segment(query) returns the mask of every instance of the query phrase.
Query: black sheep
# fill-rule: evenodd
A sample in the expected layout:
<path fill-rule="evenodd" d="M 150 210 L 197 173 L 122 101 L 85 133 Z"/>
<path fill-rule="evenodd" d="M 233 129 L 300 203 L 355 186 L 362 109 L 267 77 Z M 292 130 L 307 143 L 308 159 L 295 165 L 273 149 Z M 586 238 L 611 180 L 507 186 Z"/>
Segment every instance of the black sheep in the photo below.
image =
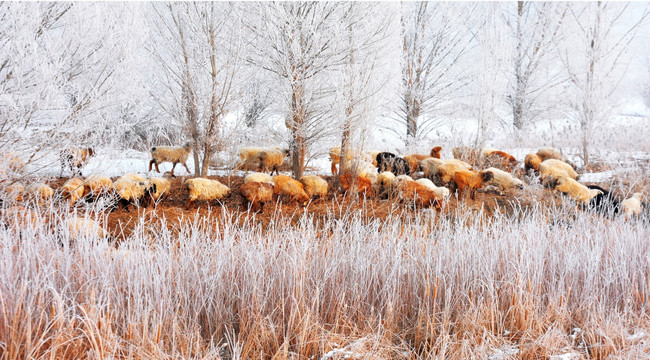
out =
<path fill-rule="evenodd" d="M 395 175 L 410 175 L 410 169 L 406 160 L 392 153 L 388 152 L 381 152 L 376 155 L 377 167 L 379 172 L 390 171 Z"/>
<path fill-rule="evenodd" d="M 603 193 L 597 195 L 590 200 L 588 208 L 597 212 L 610 215 L 617 214 L 620 209 L 620 199 L 617 199 L 613 194 L 606 190 L 596 185 L 585 185 L 590 189 L 594 189 L 599 190 Z"/>

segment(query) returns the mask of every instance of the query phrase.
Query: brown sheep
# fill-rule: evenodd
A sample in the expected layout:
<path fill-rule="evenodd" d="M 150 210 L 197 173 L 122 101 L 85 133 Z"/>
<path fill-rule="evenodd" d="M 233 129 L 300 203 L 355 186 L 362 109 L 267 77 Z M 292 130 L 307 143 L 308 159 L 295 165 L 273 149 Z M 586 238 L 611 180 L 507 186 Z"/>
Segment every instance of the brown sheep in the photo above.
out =
<path fill-rule="evenodd" d="M 368 197 L 373 195 L 374 193 L 371 180 L 365 177 L 361 176 L 357 176 L 355 183 L 355 187 L 354 192 L 358 193 L 360 198 L 364 196 Z M 343 190 L 347 192 L 351 190 L 352 186 L 352 178 L 350 174 L 346 174 L 340 177 L 341 188 L 342 186 Z"/>
<path fill-rule="evenodd" d="M 256 212 L 263 211 L 263 207 L 265 202 L 271 201 L 274 193 L 274 185 L 269 183 L 263 182 L 247 182 L 240 187 L 239 191 L 243 198 L 244 202 L 244 206 L 251 204 L 251 210 Z"/>
<path fill-rule="evenodd" d="M 456 159 L 446 159 L 443 164 L 438 166 L 435 173 L 438 178 L 443 185 L 449 184 L 452 180 L 453 176 L 456 171 L 463 170 L 471 170 L 472 166 L 466 162 Z"/>
<path fill-rule="evenodd" d="M 69 167 L 73 174 L 73 176 L 81 175 L 81 169 L 89 160 L 89 159 L 95 155 L 94 149 L 90 147 L 86 148 L 71 147 L 71 148 L 64 149 L 59 153 L 59 157 L 61 164 L 61 172 L 59 176 L 61 177 L 66 167 Z"/>
<path fill-rule="evenodd" d="M 441 153 L 442 147 L 438 146 L 431 149 L 430 156 L 437 159 L 441 159 Z"/>
<path fill-rule="evenodd" d="M 409 167 L 411 173 L 414 173 L 420 170 L 420 165 L 422 161 L 426 159 L 431 157 L 430 155 L 416 154 L 413 154 L 405 156 L 403 158 L 407 163 Z"/>
<path fill-rule="evenodd" d="M 435 192 L 426 186 L 413 181 L 406 180 L 400 182 L 397 186 L 397 193 L 402 203 L 407 203 L 414 204 L 415 207 L 434 207 L 438 211 L 440 211 L 442 199 L 437 196 Z"/>
<path fill-rule="evenodd" d="M 482 188 L 487 185 L 493 176 L 492 172 L 488 171 L 482 171 L 480 172 L 468 170 L 459 170 L 454 173 L 452 180 L 454 188 L 458 191 L 460 196 L 466 189 L 469 190 L 471 200 L 475 198 L 476 190 Z"/>
<path fill-rule="evenodd" d="M 286 175 L 277 175 L 273 177 L 274 186 L 275 184 L 274 190 L 275 194 L 282 195 L 287 197 L 296 202 L 302 206 L 306 206 L 309 202 L 310 198 L 304 190 L 304 187 L 302 183 Z"/>
<path fill-rule="evenodd" d="M 486 148 L 481 151 L 484 165 L 496 167 L 505 171 L 510 172 L 515 168 L 518 162 L 514 156 L 505 152 L 499 150 Z"/>
<path fill-rule="evenodd" d="M 452 154 L 454 159 L 461 160 L 472 165 L 476 165 L 480 155 L 480 152 L 474 149 L 467 147 L 456 147 L 452 149 Z"/>

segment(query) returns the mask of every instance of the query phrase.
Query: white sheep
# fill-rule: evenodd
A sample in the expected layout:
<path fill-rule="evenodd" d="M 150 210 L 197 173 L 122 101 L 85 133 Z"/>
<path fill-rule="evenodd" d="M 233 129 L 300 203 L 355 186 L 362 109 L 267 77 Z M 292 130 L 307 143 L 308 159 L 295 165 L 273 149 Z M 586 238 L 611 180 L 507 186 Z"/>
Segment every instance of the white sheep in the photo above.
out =
<path fill-rule="evenodd" d="M 492 179 L 488 183 L 488 184 L 496 186 L 500 191 L 504 191 L 512 188 L 516 188 L 523 189 L 523 181 L 513 176 L 509 173 L 497 168 L 491 167 L 482 171 L 488 171 L 492 173 Z"/>
<path fill-rule="evenodd" d="M 253 182 L 273 183 L 273 181 L 271 175 L 265 173 L 255 172 L 248 175 L 244 178 L 244 183 Z"/>
<path fill-rule="evenodd" d="M 217 180 L 202 178 L 193 178 L 185 180 L 184 187 L 188 190 L 189 196 L 188 202 L 185 208 L 189 208 L 192 203 L 197 200 L 210 202 L 215 200 L 219 201 L 231 195 L 231 189 Z"/>
<path fill-rule="evenodd" d="M 308 175 L 301 177 L 299 181 L 303 184 L 304 190 L 308 196 L 312 197 L 317 197 L 322 198 L 326 196 L 328 188 L 328 184 L 326 180 L 316 175 Z"/>
<path fill-rule="evenodd" d="M 69 179 L 63 184 L 62 189 L 62 193 L 63 197 L 69 201 L 70 206 L 74 206 L 74 204 L 84 196 L 84 183 L 82 179 L 74 177 Z"/>
<path fill-rule="evenodd" d="M 633 216 L 637 216 L 638 217 L 641 213 L 641 203 L 642 193 L 634 193 L 631 197 L 622 201 L 621 206 L 625 215 L 626 220 Z"/>
<path fill-rule="evenodd" d="M 192 149 L 192 145 L 188 142 L 183 146 L 158 146 L 151 149 L 152 158 L 149 164 L 149 171 L 151 171 L 153 165 L 155 165 L 156 172 L 160 173 L 159 164 L 166 162 L 172 162 L 173 166 L 171 170 L 171 175 L 174 176 L 174 172 L 175 166 L 179 163 L 183 165 L 188 173 L 190 173 L 190 171 L 186 164 L 186 162 Z"/>
<path fill-rule="evenodd" d="M 431 190 L 435 193 L 437 197 L 442 199 L 448 197 L 450 194 L 450 190 L 445 187 L 437 187 L 431 180 L 424 178 L 422 178 L 415 181 L 415 182 L 425 186 Z"/>

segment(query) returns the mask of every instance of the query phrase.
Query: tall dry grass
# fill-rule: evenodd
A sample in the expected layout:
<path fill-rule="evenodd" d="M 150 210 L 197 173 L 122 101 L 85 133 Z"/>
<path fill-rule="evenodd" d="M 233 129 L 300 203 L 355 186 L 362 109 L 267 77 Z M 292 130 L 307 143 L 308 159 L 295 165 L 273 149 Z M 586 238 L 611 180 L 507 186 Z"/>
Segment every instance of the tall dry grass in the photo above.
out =
<path fill-rule="evenodd" d="M 294 227 L 279 214 L 267 230 L 259 227 L 252 218 L 238 225 L 236 219 L 195 218 L 170 231 L 164 223 L 154 228 L 143 224 L 120 247 L 90 238 L 72 238 L 60 224 L 66 215 L 54 211 L 45 217 L 37 213 L 25 220 L 25 213 L 5 211 L 0 229 L 0 359 L 356 359 L 425 359 L 514 358 L 535 359 L 570 353 L 576 358 L 646 358 L 650 348 L 648 307 L 650 282 L 650 228 L 647 220 L 627 222 L 581 213 L 566 207 L 483 217 L 465 209 L 440 217 L 428 212 L 414 220 L 398 212 L 385 219 L 368 219 L 357 213 L 341 213 L 318 219 L 306 214 Z"/>

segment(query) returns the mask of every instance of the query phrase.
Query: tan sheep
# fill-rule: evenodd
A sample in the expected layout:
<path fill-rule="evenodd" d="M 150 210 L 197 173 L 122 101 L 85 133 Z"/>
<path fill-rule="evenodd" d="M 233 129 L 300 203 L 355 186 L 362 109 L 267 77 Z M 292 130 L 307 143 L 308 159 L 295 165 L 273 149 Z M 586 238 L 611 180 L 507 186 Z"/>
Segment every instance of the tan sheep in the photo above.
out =
<path fill-rule="evenodd" d="M 26 192 L 31 198 L 35 200 L 40 204 L 42 204 L 52 199 L 53 195 L 54 195 L 54 191 L 51 187 L 44 183 L 37 183 L 27 186 Z"/>
<path fill-rule="evenodd" d="M 259 153 L 259 158 L 262 169 L 262 171 L 266 172 L 270 170 L 271 175 L 274 173 L 279 174 L 279 169 L 282 165 L 286 156 L 290 153 L 288 149 L 267 149 Z"/>
<path fill-rule="evenodd" d="M 491 167 L 482 171 L 488 171 L 492 173 L 492 179 L 488 183 L 489 185 L 493 185 L 497 187 L 501 191 L 508 190 L 512 188 L 516 188 L 523 189 L 523 181 L 513 176 L 509 173 L 497 168 Z"/>
<path fill-rule="evenodd" d="M 567 195 L 580 204 L 585 206 L 589 205 L 590 200 L 596 196 L 603 193 L 600 189 L 591 189 L 584 185 L 579 183 L 572 178 L 565 176 L 561 176 L 557 178 L 554 190 Z"/>
<path fill-rule="evenodd" d="M 430 179 L 437 174 L 438 167 L 444 164 L 446 160 L 442 160 L 437 158 L 430 157 L 421 161 L 420 166 L 423 172 L 425 177 Z"/>
<path fill-rule="evenodd" d="M 129 204 L 134 204 L 138 205 L 145 200 L 145 196 L 155 191 L 154 189 L 155 185 L 148 180 L 142 181 L 135 181 L 129 178 L 119 177 L 112 185 L 114 192 L 118 199 L 118 206 L 128 211 Z"/>
<path fill-rule="evenodd" d="M 634 216 L 638 217 L 641 213 L 641 205 L 642 193 L 634 193 L 631 197 L 622 201 L 621 206 L 625 215 L 626 220 Z"/>
<path fill-rule="evenodd" d="M 156 172 L 160 173 L 159 164 L 166 162 L 172 162 L 173 166 L 171 170 L 171 175 L 174 176 L 174 172 L 175 166 L 179 163 L 185 167 L 187 172 L 190 173 L 190 171 L 186 164 L 186 162 L 192 149 L 192 145 L 188 142 L 183 146 L 159 146 L 151 148 L 151 154 L 152 158 L 149 163 L 149 167 L 148 171 L 152 171 L 152 165 L 155 165 Z"/>
<path fill-rule="evenodd" d="M 92 175 L 87 177 L 84 183 L 84 192 L 83 196 L 90 200 L 94 200 L 100 196 L 109 194 L 113 186 L 113 182 L 109 177 L 101 175 Z M 143 181 L 145 177 L 142 177 L 142 180 L 133 180 L 136 181 Z M 131 174 L 137 176 L 137 174 Z"/>
<path fill-rule="evenodd" d="M 77 201 L 84 197 L 84 183 L 82 179 L 74 177 L 69 179 L 63 184 L 62 188 L 62 192 L 63 198 L 69 201 L 70 206 L 74 206 Z"/>
<path fill-rule="evenodd" d="M 251 204 L 251 210 L 256 212 L 263 211 L 264 203 L 271 201 L 274 193 L 274 184 L 266 182 L 260 182 L 250 181 L 252 182 L 247 182 L 242 185 L 239 190 L 243 198 L 244 202 L 244 206 Z"/>
<path fill-rule="evenodd" d="M 304 190 L 304 187 L 302 183 L 288 176 L 284 175 L 277 175 L 273 177 L 273 181 L 275 186 L 274 190 L 275 194 L 282 195 L 287 197 L 303 206 L 306 206 L 310 198 Z"/>
<path fill-rule="evenodd" d="M 187 179 L 184 184 L 185 188 L 188 190 L 189 196 L 188 202 L 185 208 L 189 208 L 192 203 L 197 200 L 210 202 L 215 200 L 220 201 L 231 195 L 231 189 L 217 180 L 202 178 L 195 178 L 191 179 Z"/>
<path fill-rule="evenodd" d="M 524 161 L 525 167 L 525 171 L 527 172 L 532 168 L 535 172 L 539 172 L 539 164 L 544 161 L 551 159 L 559 160 L 568 164 L 575 170 L 576 166 L 572 163 L 568 161 L 567 157 L 563 155 L 561 151 L 550 147 L 546 147 L 539 150 L 534 154 L 527 154 Z"/>
<path fill-rule="evenodd" d="M 153 190 L 150 194 L 152 202 L 156 203 L 168 194 L 170 190 L 171 186 L 171 173 L 166 173 L 161 177 L 153 177 L 148 180 L 155 185 L 152 189 Z"/>
<path fill-rule="evenodd" d="M 575 171 L 572 166 L 560 160 L 554 159 L 549 159 L 544 161 L 539 164 L 539 169 L 542 181 L 546 181 L 552 176 L 555 178 L 563 177 L 568 177 L 572 179 L 578 179 L 578 175 Z"/>
<path fill-rule="evenodd" d="M 69 167 L 73 173 L 73 175 L 81 175 L 81 169 L 89 160 L 89 159 L 95 155 L 94 149 L 90 147 L 88 148 L 71 147 L 71 148 L 61 150 L 59 154 L 59 158 L 61 163 L 61 171 L 60 176 L 62 176 L 64 171 L 66 167 Z"/>
<path fill-rule="evenodd" d="M 11 203 L 23 201 L 24 196 L 25 192 L 25 186 L 19 182 L 15 182 L 3 188 L 6 195 L 5 202 Z"/>
<path fill-rule="evenodd" d="M 265 173 L 255 172 L 246 176 L 244 180 L 244 183 L 253 182 L 258 182 L 273 183 L 272 176 Z"/>
<path fill-rule="evenodd" d="M 286 154 L 290 153 L 288 149 L 284 149 L 276 146 L 277 147 L 243 147 L 238 150 L 238 154 L 240 159 L 239 164 L 235 168 L 235 170 L 243 169 L 247 172 L 252 168 L 259 170 L 262 170 L 263 166 L 260 154 L 265 151 L 278 152 L 283 152 Z"/>
<path fill-rule="evenodd" d="M 9 176 L 7 171 L 14 173 L 22 173 L 26 165 L 25 161 L 24 161 L 19 153 L 11 151 L 4 154 L 0 160 L 0 178 L 3 178 Z"/>
<path fill-rule="evenodd" d="M 405 181 L 415 181 L 409 175 L 405 175 L 403 174 L 395 177 L 393 185 L 396 187 L 397 186 L 402 182 Z"/>
<path fill-rule="evenodd" d="M 319 176 L 315 175 L 308 175 L 301 177 L 299 181 L 303 184 L 304 191 L 312 198 L 324 198 L 327 194 L 328 188 L 328 184 L 326 180 Z"/>
<path fill-rule="evenodd" d="M 94 220 L 85 218 L 74 217 L 72 218 L 67 218 L 65 221 L 65 227 L 66 227 L 71 239 L 85 238 L 92 239 L 90 238 L 104 239 L 109 237 L 108 233 L 99 223 Z"/>
<path fill-rule="evenodd" d="M 409 167 L 412 174 L 420 170 L 421 168 L 421 163 L 422 161 L 431 157 L 430 155 L 418 154 L 411 154 L 403 157 L 403 159 L 407 162 Z"/>
<path fill-rule="evenodd" d="M 370 163 L 372 166 L 376 167 L 375 157 L 380 152 L 376 151 L 361 151 L 357 149 L 351 148 L 348 152 L 347 157 L 348 163 L 351 162 L 357 161 Z M 341 162 L 341 146 L 330 148 L 329 153 L 330 158 L 331 162 L 331 171 L 334 176 L 338 173 L 337 167 Z"/>
<path fill-rule="evenodd" d="M 122 179 L 129 180 L 137 182 L 142 182 L 148 179 L 143 175 L 134 173 L 127 173 L 123 175 L 119 178 Z"/>
<path fill-rule="evenodd" d="M 395 184 L 395 176 L 391 171 L 386 171 L 378 174 L 376 183 L 378 189 L 377 189 L 379 196 L 385 196 L 392 197 Z"/>
<path fill-rule="evenodd" d="M 450 194 L 450 190 L 445 187 L 437 187 L 431 180 L 424 178 L 422 178 L 415 181 L 417 183 L 425 186 L 434 192 L 438 198 L 442 199 L 447 198 Z"/>

